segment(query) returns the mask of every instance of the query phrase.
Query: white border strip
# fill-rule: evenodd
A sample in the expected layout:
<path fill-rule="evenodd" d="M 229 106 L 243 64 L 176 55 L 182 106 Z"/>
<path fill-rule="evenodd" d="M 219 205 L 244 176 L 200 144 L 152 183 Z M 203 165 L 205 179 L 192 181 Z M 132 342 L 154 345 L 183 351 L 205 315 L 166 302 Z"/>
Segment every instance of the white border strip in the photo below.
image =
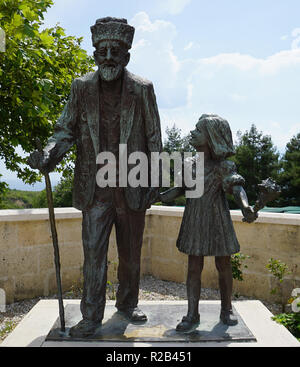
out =
<path fill-rule="evenodd" d="M 259 216 L 255 223 L 269 223 L 273 224 L 294 225 L 300 225 L 300 214 L 277 213 L 263 212 L 259 212 Z M 183 217 L 184 207 L 155 206 L 151 206 L 151 207 L 148 211 L 150 215 L 170 216 Z M 243 216 L 240 210 L 230 210 L 231 217 L 234 222 L 242 222 Z"/>
<path fill-rule="evenodd" d="M 40 209 L 12 209 L 0 210 L 0 222 L 34 221 L 41 220 L 45 220 L 49 219 L 48 208 L 42 208 Z M 265 212 L 260 212 L 257 221 L 254 223 L 265 223 L 289 225 L 293 225 L 300 226 L 300 214 L 275 213 Z M 147 210 L 147 215 L 153 215 L 177 217 L 182 217 L 184 212 L 184 207 L 158 206 L 151 206 L 151 208 Z M 56 219 L 67 219 L 82 218 L 82 212 L 72 207 L 67 208 L 55 208 L 55 215 Z M 243 217 L 241 211 L 237 210 L 231 210 L 231 217 L 234 222 L 242 222 Z"/>
<path fill-rule="evenodd" d="M 48 208 L 41 208 L 39 209 L 12 209 L 0 210 L 0 222 L 23 221 L 30 221 L 45 220 L 49 219 Z M 66 219 L 81 218 L 82 216 L 81 211 L 71 207 L 66 208 L 55 208 L 55 219 Z"/>

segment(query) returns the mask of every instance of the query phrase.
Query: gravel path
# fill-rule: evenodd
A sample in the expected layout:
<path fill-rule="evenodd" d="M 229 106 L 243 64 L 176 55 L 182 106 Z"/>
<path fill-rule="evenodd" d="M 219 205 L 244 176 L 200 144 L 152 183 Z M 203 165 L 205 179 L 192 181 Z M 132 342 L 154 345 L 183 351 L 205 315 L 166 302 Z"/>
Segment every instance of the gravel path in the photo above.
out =
<path fill-rule="evenodd" d="M 160 280 L 150 276 L 146 276 L 141 279 L 139 298 L 141 300 L 186 300 L 186 288 L 184 283 L 178 283 Z M 55 295 L 51 297 L 43 297 L 22 301 L 7 305 L 5 313 L 0 313 L 0 344 L 31 309 L 40 299 L 56 299 Z M 201 293 L 201 299 L 206 300 L 220 300 L 219 290 L 202 288 Z M 64 294 L 64 299 L 77 299 L 81 298 L 81 290 L 78 288 L 74 288 Z M 281 306 L 277 304 L 273 304 L 262 301 L 265 306 L 274 314 L 277 314 L 281 312 Z M 116 286 L 109 285 L 107 291 L 107 299 L 114 299 Z M 233 300 L 249 300 L 249 297 L 240 296 L 238 298 L 233 296 Z"/>

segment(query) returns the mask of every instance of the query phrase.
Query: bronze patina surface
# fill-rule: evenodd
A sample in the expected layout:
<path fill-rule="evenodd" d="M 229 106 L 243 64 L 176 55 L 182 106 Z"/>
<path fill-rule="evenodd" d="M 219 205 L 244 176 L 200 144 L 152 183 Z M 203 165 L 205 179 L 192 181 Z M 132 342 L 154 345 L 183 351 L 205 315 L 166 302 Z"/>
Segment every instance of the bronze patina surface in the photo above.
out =
<path fill-rule="evenodd" d="M 213 341 L 220 342 L 224 341 L 249 342 L 256 342 L 255 338 L 244 322 L 238 312 L 235 312 L 238 319 L 238 324 L 234 326 L 226 325 L 220 321 L 219 316 L 221 306 L 217 303 L 209 303 L 201 304 L 201 318 L 200 325 L 193 332 L 186 334 L 176 332 L 175 328 L 177 324 L 186 310 L 186 305 L 182 304 L 143 304 L 143 310 L 147 313 L 148 321 L 141 323 L 132 323 L 122 315 L 118 313 L 112 305 L 107 305 L 106 307 L 102 326 L 97 329 L 94 335 L 86 338 L 75 338 L 69 336 L 69 328 L 78 322 L 81 316 L 78 304 L 70 304 L 65 307 L 66 317 L 66 334 L 61 334 L 59 328 L 59 320 L 56 321 L 46 339 L 54 341 L 92 341 L 115 342 L 180 342 L 184 343 L 191 342 L 206 342 Z"/>
<path fill-rule="evenodd" d="M 72 84 L 69 98 L 63 111 L 55 126 L 54 134 L 50 137 L 42 152 L 36 151 L 31 154 L 28 162 L 31 167 L 39 169 L 42 173 L 46 174 L 55 168 L 72 146 L 76 145 L 76 160 L 74 169 L 73 206 L 82 211 L 82 238 L 84 255 L 83 274 L 84 280 L 81 304 L 82 320 L 73 325 L 71 332 L 74 336 L 81 337 L 90 336 L 101 323 L 105 306 L 105 296 L 107 281 L 107 256 L 109 240 L 113 225 L 115 225 L 118 251 L 118 280 L 119 284 L 116 296 L 116 307 L 133 320 L 142 320 L 148 317 L 137 307 L 138 303 L 141 249 L 142 245 L 146 211 L 157 197 L 159 188 L 124 185 L 120 185 L 121 168 L 117 165 L 115 186 L 102 186 L 96 178 L 101 166 L 97 159 L 100 153 L 107 152 L 115 156 L 116 160 L 125 154 L 119 153 L 119 145 L 126 145 L 128 156 L 133 152 L 141 152 L 150 158 L 152 152 L 161 152 L 162 148 L 160 120 L 153 87 L 151 82 L 129 72 L 126 67 L 130 59 L 129 50 L 132 44 L 135 29 L 128 24 L 126 19 L 107 17 L 98 19 L 91 29 L 94 54 L 97 70 L 75 79 Z M 127 172 L 132 167 L 127 163 Z"/>

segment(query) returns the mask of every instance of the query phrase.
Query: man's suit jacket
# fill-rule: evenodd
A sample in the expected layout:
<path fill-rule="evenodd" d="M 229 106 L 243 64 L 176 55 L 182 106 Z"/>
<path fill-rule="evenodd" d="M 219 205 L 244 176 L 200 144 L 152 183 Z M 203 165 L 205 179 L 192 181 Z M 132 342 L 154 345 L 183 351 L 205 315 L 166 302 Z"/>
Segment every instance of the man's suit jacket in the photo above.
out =
<path fill-rule="evenodd" d="M 47 160 L 47 167 L 51 171 L 73 145 L 76 144 L 77 150 L 77 158 L 75 163 L 73 197 L 73 206 L 82 211 L 92 204 L 93 200 L 96 182 L 96 156 L 101 152 L 99 124 L 100 119 L 99 74 L 97 70 L 75 79 L 72 83 L 70 97 L 55 127 L 54 133 L 44 150 Z M 125 69 L 123 77 L 121 104 L 120 131 L 120 144 L 127 144 L 128 155 L 136 151 L 145 152 L 150 159 L 151 152 L 161 152 L 162 148 L 160 120 L 152 83 L 132 74 Z M 124 192 L 128 205 L 132 210 L 143 211 L 151 205 L 151 198 L 155 197 L 159 189 L 125 187 Z"/>

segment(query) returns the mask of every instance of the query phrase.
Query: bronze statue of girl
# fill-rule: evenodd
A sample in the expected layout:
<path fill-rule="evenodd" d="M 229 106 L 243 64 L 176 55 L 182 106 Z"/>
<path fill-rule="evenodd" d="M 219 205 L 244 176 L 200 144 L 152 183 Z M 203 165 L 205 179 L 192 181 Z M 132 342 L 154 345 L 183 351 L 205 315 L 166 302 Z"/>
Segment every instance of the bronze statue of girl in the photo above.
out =
<path fill-rule="evenodd" d="M 227 158 L 235 154 L 233 145 L 231 129 L 227 121 L 216 115 L 202 115 L 191 134 L 190 144 L 194 146 L 198 152 L 204 152 L 204 194 L 198 198 L 187 198 L 182 222 L 177 242 L 177 248 L 182 252 L 188 255 L 188 273 L 186 282 L 188 303 L 188 311 L 176 328 L 180 332 L 190 332 L 198 326 L 200 321 L 199 306 L 201 287 L 201 274 L 204 262 L 204 256 L 215 256 L 215 263 L 218 271 L 221 300 L 221 309 L 220 318 L 222 322 L 228 325 L 233 325 L 237 323 L 237 319 L 232 310 L 231 299 L 233 282 L 231 264 L 231 255 L 239 252 L 240 248 L 233 226 L 228 205 L 225 194 L 229 193 L 233 195 L 235 200 L 241 209 L 245 220 L 250 223 L 258 217 L 248 202 L 247 196 L 243 188 L 244 178 L 237 174 L 235 164 Z M 168 202 L 183 194 L 187 187 L 174 187 L 160 194 L 161 202 Z M 200 155 L 196 154 L 192 159 L 200 159 Z"/>

